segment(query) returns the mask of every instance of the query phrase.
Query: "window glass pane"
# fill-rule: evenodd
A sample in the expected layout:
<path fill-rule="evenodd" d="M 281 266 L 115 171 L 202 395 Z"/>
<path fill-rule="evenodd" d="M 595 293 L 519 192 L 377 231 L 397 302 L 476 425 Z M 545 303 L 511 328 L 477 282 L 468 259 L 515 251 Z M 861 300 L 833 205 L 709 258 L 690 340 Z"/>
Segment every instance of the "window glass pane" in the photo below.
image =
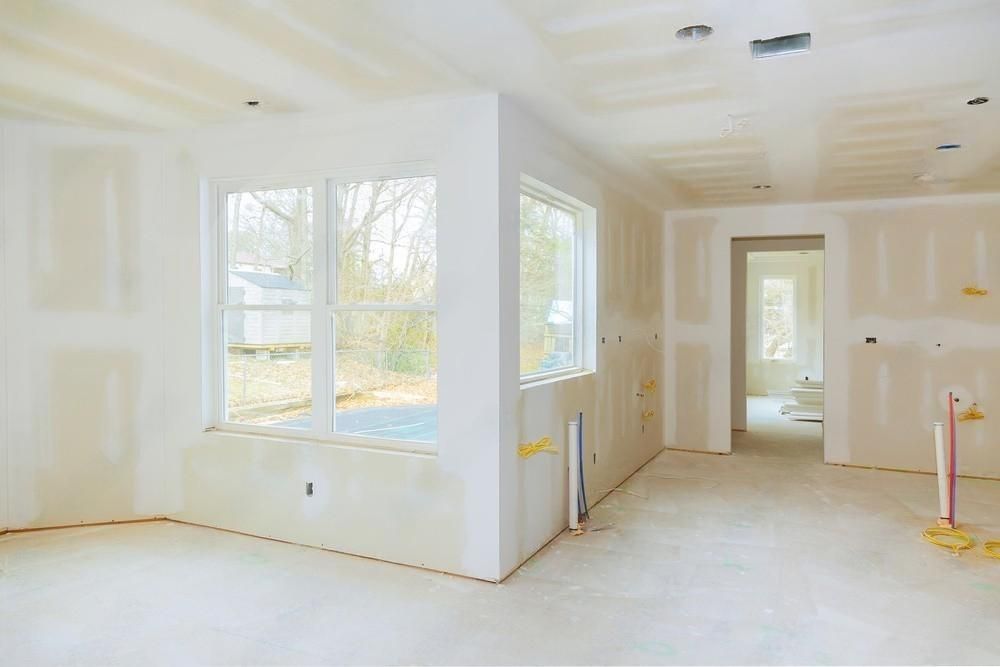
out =
<path fill-rule="evenodd" d="M 335 314 L 336 355 L 335 360 L 335 431 L 372 437 L 435 443 L 437 437 L 437 348 L 434 313 L 422 311 L 341 311 Z"/>
<path fill-rule="evenodd" d="M 417 177 L 343 184 L 337 186 L 337 288 L 339 304 L 355 303 L 430 304 L 436 300 L 436 179 L 432 177 Z"/>
<path fill-rule="evenodd" d="M 240 310 L 226 310 L 224 314 L 225 348 L 225 392 L 226 420 L 233 423 L 277 426 L 306 429 L 311 427 L 312 388 L 310 311 Z"/>
<path fill-rule="evenodd" d="M 311 302 L 313 279 L 313 196 L 311 188 L 292 188 L 230 193 L 226 201 L 228 273 L 227 303 L 256 305 L 267 304 L 305 304 Z"/>
<path fill-rule="evenodd" d="M 522 375 L 577 366 L 575 354 L 575 306 L 574 247 L 576 232 L 576 216 L 570 212 L 522 194 L 520 206 L 520 371 Z"/>
<path fill-rule="evenodd" d="M 762 316 L 762 356 L 767 359 L 775 359 L 790 360 L 794 358 L 794 280 L 789 278 L 764 278 L 762 282 L 761 300 Z"/>

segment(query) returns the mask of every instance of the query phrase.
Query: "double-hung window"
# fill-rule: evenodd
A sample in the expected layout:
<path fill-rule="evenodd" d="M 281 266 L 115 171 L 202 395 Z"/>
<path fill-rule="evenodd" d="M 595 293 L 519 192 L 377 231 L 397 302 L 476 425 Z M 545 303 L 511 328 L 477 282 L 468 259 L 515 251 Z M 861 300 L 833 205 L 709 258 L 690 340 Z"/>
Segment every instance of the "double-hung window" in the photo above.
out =
<path fill-rule="evenodd" d="M 369 443 L 373 439 L 434 444 L 437 433 L 436 248 L 436 179 L 423 168 L 391 176 L 310 178 L 285 183 L 219 183 L 219 295 L 216 345 L 219 355 L 214 424 L 243 431 L 296 433 L 316 438 Z"/>
<path fill-rule="evenodd" d="M 520 370 L 522 382 L 526 382 L 579 370 L 583 365 L 583 294 L 582 211 L 559 198 L 557 194 L 523 184 L 520 199 Z"/>

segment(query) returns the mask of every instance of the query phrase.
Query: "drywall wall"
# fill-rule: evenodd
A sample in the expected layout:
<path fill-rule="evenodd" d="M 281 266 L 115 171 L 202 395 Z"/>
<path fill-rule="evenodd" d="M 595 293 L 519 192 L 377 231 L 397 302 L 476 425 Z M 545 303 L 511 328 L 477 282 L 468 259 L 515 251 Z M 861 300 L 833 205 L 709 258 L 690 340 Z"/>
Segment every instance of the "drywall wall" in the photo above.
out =
<path fill-rule="evenodd" d="M 162 146 L 155 136 L 61 128 L 37 124 L 7 124 L 3 129 L 3 271 L 4 356 L 5 512 L 10 529 L 149 517 L 163 511 L 163 293 L 161 230 Z"/>
<path fill-rule="evenodd" d="M 658 378 L 662 366 L 661 215 L 625 191 L 613 176 L 596 168 L 592 160 L 566 144 L 506 98 L 500 98 L 501 370 L 500 476 L 501 484 L 501 570 L 507 574 L 568 525 L 566 423 L 584 411 L 586 488 L 591 504 L 663 449 L 662 422 L 659 413 L 643 422 L 643 410 L 658 412 L 659 398 L 652 394 L 642 397 L 644 381 Z M 595 338 L 590 374 L 520 387 L 519 377 L 519 196 L 521 174 L 540 181 L 597 209 L 596 229 L 589 242 L 596 243 L 597 271 L 593 286 Z M 518 443 L 536 440 L 550 435 L 559 451 L 558 455 L 540 454 L 524 460 L 517 455 Z"/>
<path fill-rule="evenodd" d="M 1000 242 L 1000 195 L 973 195 L 880 201 L 680 211 L 666 213 L 667 256 L 673 260 L 665 270 L 665 310 L 668 335 L 665 376 L 669 379 L 665 401 L 668 446 L 725 453 L 730 449 L 730 280 L 732 239 L 741 237 L 821 235 L 825 237 L 825 458 L 827 462 L 932 470 L 931 422 L 945 418 L 947 390 L 955 389 L 966 405 L 976 400 L 988 418 L 960 426 L 961 473 L 1000 476 L 1000 421 L 991 413 L 997 406 L 1000 377 L 1000 302 L 995 291 L 1000 283 L 1000 263 L 995 260 Z M 974 283 L 992 291 L 988 297 L 964 296 L 962 288 Z M 866 337 L 876 337 L 876 344 L 866 344 Z"/>
<path fill-rule="evenodd" d="M 5 227 L 5 210 L 6 192 L 5 167 L 7 163 L 6 154 L 6 136 L 7 128 L 0 122 L 0 532 L 6 531 L 9 526 L 9 493 L 6 396 L 7 390 L 6 359 L 7 337 L 6 308 L 6 286 L 8 282 L 5 267 L 6 244 L 4 231 Z"/>
<path fill-rule="evenodd" d="M 746 284 L 746 356 L 747 395 L 766 395 L 770 392 L 787 392 L 797 379 L 806 376 L 816 380 L 822 380 L 822 296 L 823 262 L 821 253 L 802 255 L 795 252 L 778 256 L 763 256 L 752 254 L 749 261 Z M 792 277 L 795 281 L 794 304 L 795 321 L 793 358 L 787 361 L 767 359 L 762 352 L 760 299 L 761 281 L 770 276 Z"/>
<path fill-rule="evenodd" d="M 497 95 L 486 95 L 452 100 L 373 107 L 362 112 L 315 117 L 261 119 L 241 126 L 209 128 L 178 136 L 179 148 L 171 152 L 166 169 L 170 208 L 165 274 L 171 277 L 165 301 L 170 330 L 166 350 L 169 459 L 166 467 L 172 516 L 183 520 L 488 579 L 499 578 L 498 553 L 499 325 Z M 213 264 L 206 252 L 204 193 L 208 179 L 280 176 L 429 161 L 437 171 L 438 366 L 438 442 L 435 454 L 416 454 L 298 440 L 205 431 L 204 331 L 210 320 L 203 316 L 202 280 Z M 314 496 L 305 496 L 305 482 L 314 482 Z"/>

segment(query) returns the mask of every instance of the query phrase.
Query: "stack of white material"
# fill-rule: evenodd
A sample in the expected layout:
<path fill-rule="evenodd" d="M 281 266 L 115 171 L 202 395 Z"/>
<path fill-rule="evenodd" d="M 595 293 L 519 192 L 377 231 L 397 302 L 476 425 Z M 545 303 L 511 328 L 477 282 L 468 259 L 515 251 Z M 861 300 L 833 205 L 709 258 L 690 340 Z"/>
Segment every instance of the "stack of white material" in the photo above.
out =
<path fill-rule="evenodd" d="M 779 413 L 793 420 L 814 421 L 823 421 L 823 409 L 824 401 L 822 380 L 811 380 L 807 378 L 796 381 L 796 386 L 790 388 L 789 392 L 794 400 L 781 405 Z"/>

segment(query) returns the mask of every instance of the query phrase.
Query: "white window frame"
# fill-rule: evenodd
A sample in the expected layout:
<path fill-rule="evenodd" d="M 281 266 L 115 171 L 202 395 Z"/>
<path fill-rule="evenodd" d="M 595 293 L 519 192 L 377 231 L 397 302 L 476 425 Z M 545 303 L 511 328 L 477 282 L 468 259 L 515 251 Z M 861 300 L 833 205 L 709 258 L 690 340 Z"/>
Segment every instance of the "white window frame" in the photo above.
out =
<path fill-rule="evenodd" d="M 798 329 L 798 305 L 797 301 L 798 295 L 798 288 L 796 276 L 785 274 L 768 274 L 760 276 L 758 287 L 758 327 L 759 353 L 762 360 L 772 363 L 787 364 L 795 363 L 798 356 L 798 341 L 797 337 Z M 777 357 L 770 357 L 765 354 L 765 346 L 764 327 L 765 321 L 764 312 L 765 308 L 764 301 L 764 284 L 766 280 L 789 280 L 792 285 L 792 332 L 791 336 L 792 348 L 792 356 L 788 359 Z"/>
<path fill-rule="evenodd" d="M 520 383 L 524 385 L 581 374 L 587 371 L 585 355 L 585 293 L 585 277 L 586 267 L 585 254 L 586 236 L 584 227 L 587 205 L 533 178 L 522 175 L 518 203 L 518 246 L 520 250 L 520 195 L 527 196 L 569 213 L 574 219 L 573 268 L 573 330 L 574 364 L 569 367 L 535 372 L 520 375 Z M 520 336 L 518 343 L 519 357 L 518 368 L 520 368 Z M 518 265 L 518 276 L 520 276 L 520 255 Z M 518 285 L 518 294 L 520 299 L 520 285 Z"/>
<path fill-rule="evenodd" d="M 208 182 L 210 201 L 210 226 L 208 239 L 214 264 L 210 272 L 210 303 L 206 311 L 206 338 L 209 342 L 208 371 L 205 378 L 205 430 L 252 436 L 264 436 L 285 441 L 303 441 L 426 454 L 436 453 L 438 444 L 334 432 L 335 366 L 335 316 L 338 311 L 416 311 L 433 313 L 437 322 L 437 295 L 429 304 L 340 304 L 337 299 L 336 268 L 332 259 L 337 257 L 336 236 L 338 217 L 335 194 L 338 185 L 369 181 L 424 177 L 438 178 L 436 168 L 431 162 L 414 162 L 393 165 L 356 168 L 252 179 L 213 179 Z M 225 368 L 224 313 L 228 310 L 248 310 L 307 311 L 311 312 L 312 406 L 312 426 L 308 429 L 235 423 L 227 420 L 225 398 Z M 311 187 L 313 195 L 313 289 L 311 304 L 298 306 L 280 305 L 246 306 L 226 303 L 228 285 L 227 222 L 227 198 L 231 193 Z"/>

